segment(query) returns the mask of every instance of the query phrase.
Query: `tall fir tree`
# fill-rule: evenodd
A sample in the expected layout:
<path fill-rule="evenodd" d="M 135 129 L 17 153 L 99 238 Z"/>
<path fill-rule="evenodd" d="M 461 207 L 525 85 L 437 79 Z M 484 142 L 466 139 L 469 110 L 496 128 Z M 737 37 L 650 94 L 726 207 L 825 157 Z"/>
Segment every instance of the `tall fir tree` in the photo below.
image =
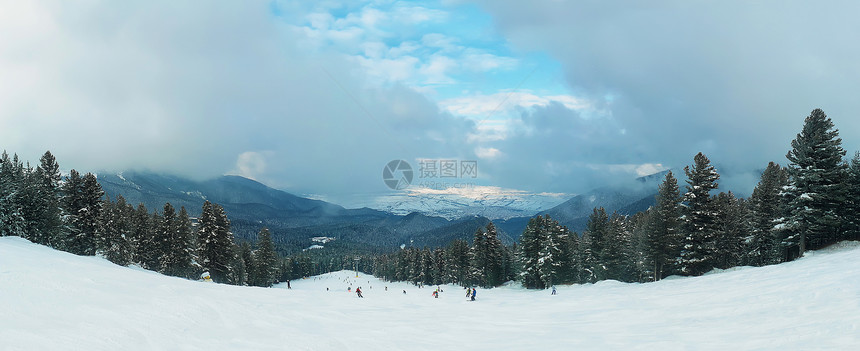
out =
<path fill-rule="evenodd" d="M 603 256 L 606 251 L 607 241 L 610 237 L 610 227 L 609 218 L 604 208 L 600 207 L 594 209 L 588 220 L 583 238 L 587 237 L 588 247 L 584 248 L 583 269 L 586 274 L 585 282 L 594 282 L 606 279 L 607 275 L 607 270 L 605 265 Z"/>
<path fill-rule="evenodd" d="M 153 221 L 153 217 L 148 211 L 141 202 L 132 214 L 130 239 L 129 240 L 132 250 L 132 262 L 139 264 L 141 267 L 152 270 L 157 270 L 158 262 L 158 257 L 155 252 L 150 248 L 154 247 L 156 226 Z"/>
<path fill-rule="evenodd" d="M 498 286 L 505 282 L 504 271 L 505 247 L 499 238 L 497 230 L 494 224 L 491 222 L 486 225 L 485 250 L 486 264 L 485 268 L 487 285 L 491 287 Z"/>
<path fill-rule="evenodd" d="M 716 266 L 715 259 L 715 252 L 717 229 L 716 222 L 719 215 L 710 195 L 711 191 L 718 188 L 717 182 L 719 175 L 706 156 L 700 152 L 694 158 L 693 167 L 685 166 L 685 172 L 688 178 L 684 200 L 686 204 L 684 211 L 685 218 L 683 227 L 684 233 L 683 244 L 680 259 L 680 269 L 682 274 L 695 276 L 703 274 Z"/>
<path fill-rule="evenodd" d="M 154 233 L 151 249 L 157 258 L 157 262 L 155 270 L 162 273 L 167 274 L 168 261 L 171 259 L 171 241 L 178 229 L 176 214 L 175 208 L 168 202 L 163 206 L 161 214 L 157 220 L 158 226 Z"/>
<path fill-rule="evenodd" d="M 519 254 L 520 263 L 521 263 L 520 279 L 524 287 L 531 289 L 544 289 L 545 285 L 541 277 L 539 269 L 540 252 L 542 248 L 541 235 L 543 216 L 539 215 L 530 219 L 525 229 L 520 237 Z"/>
<path fill-rule="evenodd" d="M 847 165 L 842 161 L 847 152 L 842 148 L 838 130 L 828 116 L 820 109 L 815 109 L 805 120 L 802 130 L 791 143 L 792 148 L 786 156 L 789 161 L 787 169 L 790 179 L 790 185 L 787 189 L 786 200 L 788 204 L 789 214 L 781 243 L 788 259 L 796 258 L 807 249 L 817 249 L 843 238 L 846 226 L 844 206 L 847 200 L 848 190 L 844 180 L 848 178 Z"/>
<path fill-rule="evenodd" d="M 756 266 L 761 266 L 778 263 L 779 257 L 777 253 L 777 228 L 780 224 L 783 212 L 782 205 L 782 194 L 784 187 L 788 185 L 788 175 L 785 169 L 771 161 L 763 173 L 748 202 L 750 215 L 749 222 L 750 233 L 746 240 L 744 259 L 745 264 Z"/>
<path fill-rule="evenodd" d="M 745 240 L 750 233 L 749 226 L 749 217 L 745 200 L 735 197 L 733 193 L 731 191 L 718 194 L 713 200 L 717 211 L 716 231 L 714 253 L 714 264 L 716 268 L 725 269 L 739 265 L 741 262 L 743 255 Z"/>
<path fill-rule="evenodd" d="M 237 259 L 234 265 L 235 285 L 253 285 L 257 281 L 255 265 L 251 245 L 246 240 L 237 245 Z"/>
<path fill-rule="evenodd" d="M 272 286 L 276 282 L 277 268 L 277 256 L 269 229 L 264 227 L 261 230 L 258 236 L 257 249 L 254 253 L 254 258 L 255 266 L 253 267 L 256 272 L 255 276 L 256 278 L 255 285 L 259 286 L 268 287 Z"/>
<path fill-rule="evenodd" d="M 856 152 L 850 163 L 848 171 L 848 177 L 846 182 L 848 195 L 846 205 L 847 208 L 845 222 L 845 233 L 844 238 L 850 240 L 860 240 L 860 152 Z"/>
<path fill-rule="evenodd" d="M 167 232 L 167 239 L 165 251 L 161 259 L 164 273 L 173 276 L 191 278 L 193 269 L 192 264 L 194 260 L 194 248 L 192 238 L 191 222 L 186 209 L 183 205 L 177 215 L 171 215 L 172 219 Z M 173 212 L 174 208 L 167 209 L 169 204 L 165 204 L 165 221 L 167 221 L 167 215 L 168 211 Z"/>
<path fill-rule="evenodd" d="M 570 234 L 568 229 L 546 215 L 542 218 L 538 217 L 538 238 L 540 239 L 537 263 L 537 272 L 541 283 L 541 288 L 547 288 L 564 281 L 571 263 L 568 238 Z"/>
<path fill-rule="evenodd" d="M 680 226 L 681 209 L 680 205 L 681 199 L 678 183 L 672 172 L 668 171 L 659 188 L 653 213 L 646 224 L 649 228 L 645 229 L 646 242 L 645 256 L 653 270 L 653 280 L 660 280 L 669 274 L 676 273 L 675 264 L 679 260 L 682 240 Z"/>
<path fill-rule="evenodd" d="M 601 257 L 601 262 L 605 272 L 604 279 L 611 279 L 621 281 L 631 281 L 633 274 L 633 246 L 632 236 L 627 225 L 625 218 L 616 212 L 609 219 L 605 243 Z"/>
<path fill-rule="evenodd" d="M 469 267 L 469 248 L 468 243 L 464 240 L 459 239 L 451 242 L 446 249 L 446 261 L 448 265 L 447 271 L 451 282 L 465 286 L 468 275 Z"/>
<path fill-rule="evenodd" d="M 115 203 L 106 198 L 103 202 L 102 210 L 96 237 L 96 253 L 104 257 L 115 264 L 122 265 L 126 265 L 130 264 L 132 259 L 131 246 L 127 239 L 130 235 L 131 231 L 131 214 L 124 198 L 120 194 Z"/>
<path fill-rule="evenodd" d="M 68 222 L 68 230 L 67 247 L 69 252 L 80 255 L 94 255 L 96 248 L 96 238 L 103 202 L 101 201 L 104 193 L 94 174 L 88 173 L 82 177 L 77 171 L 72 170 L 69 177 L 63 187 L 64 199 L 64 208 L 67 214 Z"/>
<path fill-rule="evenodd" d="M 203 206 L 202 214 L 199 220 L 199 225 L 198 238 L 200 247 L 200 251 L 199 255 L 202 268 L 209 271 L 213 280 L 219 283 L 228 283 L 228 276 L 231 272 L 234 260 L 233 243 L 232 233 L 230 231 L 230 223 L 222 207 L 216 204 L 206 201 Z"/>
<path fill-rule="evenodd" d="M 0 157 L 0 236 L 15 236 L 26 237 L 25 230 L 26 225 L 22 206 L 22 202 L 24 194 L 21 190 L 24 181 L 23 170 L 23 166 L 18 160 L 17 154 L 12 158 L 4 150 Z"/>
<path fill-rule="evenodd" d="M 485 269 L 487 260 L 486 253 L 486 235 L 482 228 L 478 227 L 475 232 L 473 242 L 470 248 L 470 260 L 469 281 L 469 285 L 482 286 L 486 286 L 486 273 Z"/>
<path fill-rule="evenodd" d="M 63 249 L 64 244 L 63 219 L 62 207 L 60 201 L 60 183 L 62 178 L 56 158 L 52 155 L 50 151 L 46 151 L 40 159 L 40 164 L 36 169 L 36 176 L 39 189 L 40 198 L 38 227 L 43 236 L 44 243 L 54 248 Z"/>

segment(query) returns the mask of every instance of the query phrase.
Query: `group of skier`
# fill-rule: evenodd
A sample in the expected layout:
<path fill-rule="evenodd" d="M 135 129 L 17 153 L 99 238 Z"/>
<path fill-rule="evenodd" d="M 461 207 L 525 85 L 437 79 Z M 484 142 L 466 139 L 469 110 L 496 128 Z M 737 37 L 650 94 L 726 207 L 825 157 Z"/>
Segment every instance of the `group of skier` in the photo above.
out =
<path fill-rule="evenodd" d="M 466 297 L 471 299 L 469 300 L 471 301 L 475 301 L 476 293 L 476 288 L 467 288 Z"/>
<path fill-rule="evenodd" d="M 476 293 L 477 288 L 466 288 L 467 292 L 466 293 L 466 297 L 472 301 L 475 301 Z M 434 298 L 438 298 L 440 293 L 444 291 L 440 288 L 442 287 L 437 287 L 431 294 Z M 358 298 L 363 298 L 362 292 L 360 287 L 358 287 L 354 290 Z M 347 289 L 349 293 L 353 290 L 350 286 Z M 406 290 L 403 290 L 403 294 L 406 295 Z M 387 286 L 386 289 L 387 292 Z"/>

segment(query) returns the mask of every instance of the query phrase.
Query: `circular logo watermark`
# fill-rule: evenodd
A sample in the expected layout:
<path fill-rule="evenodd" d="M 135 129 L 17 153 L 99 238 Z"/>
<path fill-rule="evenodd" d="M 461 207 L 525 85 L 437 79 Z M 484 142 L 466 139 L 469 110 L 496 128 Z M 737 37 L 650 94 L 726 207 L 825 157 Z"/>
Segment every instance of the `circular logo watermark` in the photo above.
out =
<path fill-rule="evenodd" d="M 413 170 L 410 164 L 404 160 L 392 160 L 383 168 L 383 180 L 388 187 L 394 190 L 401 190 L 409 186 L 413 179 Z"/>

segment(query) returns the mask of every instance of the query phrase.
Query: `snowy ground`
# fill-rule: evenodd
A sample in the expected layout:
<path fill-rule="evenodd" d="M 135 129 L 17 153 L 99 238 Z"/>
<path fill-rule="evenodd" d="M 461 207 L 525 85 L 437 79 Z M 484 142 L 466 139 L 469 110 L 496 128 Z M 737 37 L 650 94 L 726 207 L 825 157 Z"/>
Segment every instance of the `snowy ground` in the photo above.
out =
<path fill-rule="evenodd" d="M 854 243 L 808 255 L 796 262 L 766 268 L 744 268 L 693 278 L 668 280 L 649 284 L 628 284 L 605 282 L 593 285 L 559 287 L 556 297 L 545 291 L 528 291 L 515 286 L 489 290 L 479 289 L 476 302 L 467 302 L 463 288 L 445 285 L 438 299 L 431 297 L 431 290 L 400 283 L 385 283 L 363 274 L 344 271 L 292 282 L 292 290 L 280 285 L 271 289 L 227 286 L 176 279 L 137 269 L 118 267 L 102 259 L 57 252 L 14 237 L 0 238 L 0 350 L 482 350 L 608 350 L 615 349 L 688 350 L 772 349 L 787 350 L 833 349 L 860 350 L 860 246 Z M 346 291 L 349 285 L 363 287 L 364 300 Z"/>

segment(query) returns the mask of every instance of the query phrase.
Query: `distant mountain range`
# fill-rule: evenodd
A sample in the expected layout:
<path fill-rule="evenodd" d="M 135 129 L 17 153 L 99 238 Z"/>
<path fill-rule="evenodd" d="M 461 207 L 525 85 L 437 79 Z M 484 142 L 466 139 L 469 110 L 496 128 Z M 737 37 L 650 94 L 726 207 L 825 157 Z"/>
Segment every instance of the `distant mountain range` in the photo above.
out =
<path fill-rule="evenodd" d="M 600 188 L 574 197 L 550 209 L 542 210 L 535 205 L 552 201 L 546 198 L 536 198 L 528 205 L 510 206 L 515 197 L 499 197 L 482 199 L 466 206 L 459 207 L 443 197 L 410 196 L 396 199 L 385 210 L 366 208 L 349 209 L 328 202 L 301 197 L 268 187 L 256 181 L 237 176 L 225 176 L 205 181 L 195 181 L 179 177 L 143 172 L 124 172 L 118 174 L 100 173 L 98 179 L 108 196 L 114 199 L 120 194 L 131 204 L 143 203 L 148 209 L 160 211 L 167 201 L 176 208 L 184 206 L 193 217 L 199 215 L 204 201 L 208 200 L 223 205 L 231 220 L 234 234 L 240 239 L 252 239 L 263 225 L 270 229 L 276 242 L 297 250 L 309 246 L 311 238 L 320 236 L 335 237 L 340 243 L 358 243 L 371 246 L 394 248 L 400 246 L 443 246 L 456 239 L 471 240 L 477 228 L 485 226 L 493 217 L 504 243 L 509 244 L 518 240 L 530 217 L 539 214 L 548 214 L 573 230 L 581 232 L 594 207 L 604 207 L 609 212 L 617 211 L 623 214 L 633 214 L 653 205 L 658 183 L 662 180 L 662 174 L 640 178 L 632 185 Z M 392 206 L 413 197 L 419 204 Z M 434 211 L 434 203 L 445 202 L 439 211 Z M 423 208 L 423 211 L 405 211 L 404 208 Z"/>
<path fill-rule="evenodd" d="M 471 189 L 459 189 L 452 192 L 427 190 L 422 188 L 407 188 L 402 191 L 372 196 L 350 202 L 358 207 L 366 207 L 403 215 L 415 212 L 452 219 L 475 215 L 489 218 L 493 220 L 532 216 L 541 211 L 559 204 L 568 199 L 571 195 L 563 194 L 538 194 L 504 190 L 493 187 L 480 187 Z"/>
<path fill-rule="evenodd" d="M 177 208 L 184 206 L 193 217 L 199 215 L 204 201 L 208 200 L 223 206 L 230 218 L 234 234 L 240 239 L 252 239 L 264 225 L 271 230 L 275 241 L 284 245 L 292 245 L 295 250 L 307 246 L 311 238 L 320 236 L 335 237 L 342 243 L 358 243 L 381 247 L 416 246 L 442 246 L 455 239 L 470 239 L 478 227 L 486 225 L 490 221 L 487 217 L 469 216 L 453 219 L 414 213 L 400 215 L 368 208 L 350 209 L 323 201 L 304 198 L 271 188 L 253 180 L 237 176 L 225 176 L 205 181 L 195 181 L 178 177 L 144 172 L 125 172 L 117 174 L 99 173 L 98 179 L 106 194 L 114 199 L 121 194 L 131 204 L 143 203 L 148 209 L 160 212 L 166 202 Z M 516 239 L 504 233 L 506 243 L 511 243 Z"/>

